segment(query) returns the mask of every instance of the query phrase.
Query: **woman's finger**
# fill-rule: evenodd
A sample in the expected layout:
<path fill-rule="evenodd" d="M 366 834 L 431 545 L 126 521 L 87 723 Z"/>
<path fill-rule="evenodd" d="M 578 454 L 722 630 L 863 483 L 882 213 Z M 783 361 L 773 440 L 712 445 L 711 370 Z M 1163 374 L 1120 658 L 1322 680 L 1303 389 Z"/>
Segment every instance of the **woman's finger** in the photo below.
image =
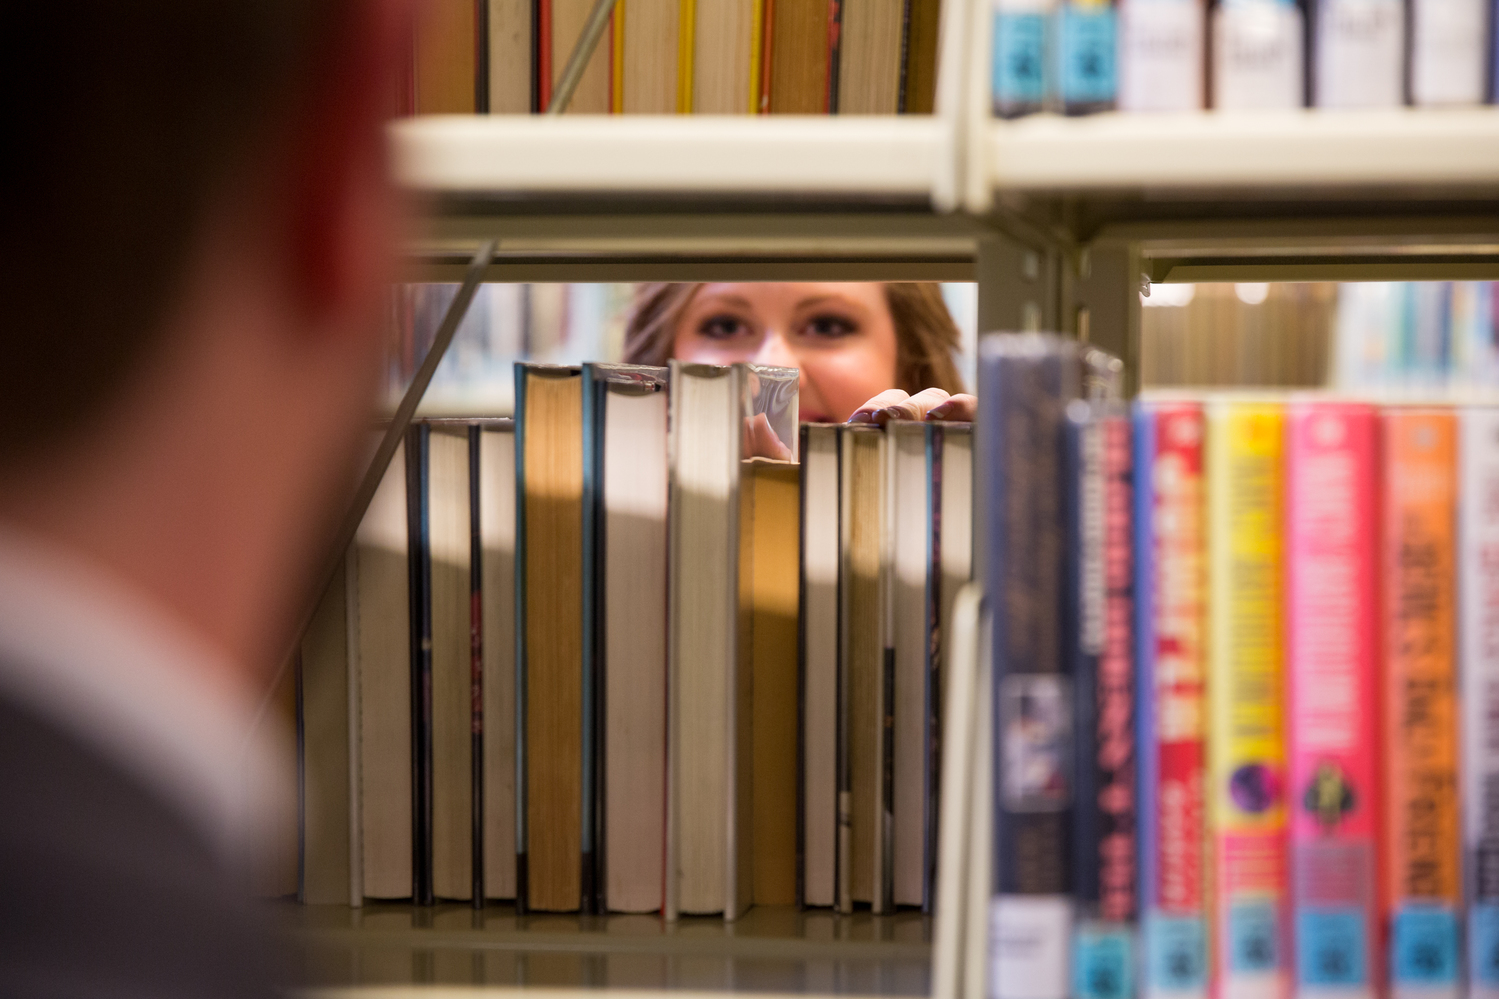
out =
<path fill-rule="evenodd" d="M 856 409 L 850 416 L 847 422 L 852 423 L 876 423 L 875 414 L 890 407 L 903 402 L 910 398 L 909 394 L 899 389 L 891 389 L 882 392 L 873 397 Z"/>
<path fill-rule="evenodd" d="M 929 410 L 946 402 L 949 398 L 949 393 L 939 388 L 928 388 L 912 396 L 888 404 L 872 412 L 870 421 L 880 426 L 894 420 L 922 421 Z"/>
<path fill-rule="evenodd" d="M 977 397 L 970 394 L 955 394 L 940 404 L 929 409 L 925 418 L 930 421 L 953 422 L 971 422 L 976 418 Z"/>

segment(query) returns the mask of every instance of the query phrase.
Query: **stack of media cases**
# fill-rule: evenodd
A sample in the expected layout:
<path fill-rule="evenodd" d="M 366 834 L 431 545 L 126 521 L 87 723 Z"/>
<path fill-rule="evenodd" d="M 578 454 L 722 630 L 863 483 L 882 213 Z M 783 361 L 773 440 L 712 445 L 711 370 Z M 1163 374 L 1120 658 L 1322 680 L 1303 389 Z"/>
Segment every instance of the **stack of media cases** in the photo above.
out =
<path fill-rule="evenodd" d="M 753 905 L 930 910 L 934 902 L 936 787 L 941 748 L 942 623 L 971 569 L 971 427 L 957 424 L 797 425 L 797 371 L 744 364 L 722 367 L 673 363 L 671 367 L 517 365 L 515 421 L 429 420 L 411 427 L 302 643 L 293 708 L 300 751 L 301 821 L 285 835 L 302 852 L 287 881 L 267 888 L 312 903 L 504 901 L 529 912 L 630 912 L 735 919 Z"/>
<path fill-rule="evenodd" d="M 1320 109 L 1467 106 L 1494 102 L 1495 20 L 1490 0 L 993 0 L 992 99 L 996 115 L 1014 117 L 1045 110 L 1076 114 L 1113 110 L 1146 112 L 1312 108 Z"/>
<path fill-rule="evenodd" d="M 1499 571 L 1499 406 L 1390 404 L 1312 392 L 1274 397 L 1233 394 L 1146 396 L 1132 407 L 1079 400 L 1083 370 L 1074 341 L 1036 334 L 987 337 L 981 348 L 977 470 L 981 571 L 992 620 L 995 803 L 988 991 L 997 999 L 1177 997 L 1485 996 L 1499 987 Z"/>

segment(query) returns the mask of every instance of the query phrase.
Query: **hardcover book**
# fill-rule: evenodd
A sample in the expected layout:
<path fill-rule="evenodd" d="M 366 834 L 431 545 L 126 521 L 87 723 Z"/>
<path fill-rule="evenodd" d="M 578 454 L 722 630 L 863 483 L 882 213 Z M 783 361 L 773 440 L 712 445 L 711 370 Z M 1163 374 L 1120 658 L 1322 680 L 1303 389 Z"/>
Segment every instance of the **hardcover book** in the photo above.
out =
<path fill-rule="evenodd" d="M 1077 920 L 1072 943 L 1072 994 L 1075 999 L 1125 999 L 1134 993 L 1137 906 L 1135 776 L 1132 522 L 1133 518 L 1131 428 L 1127 412 L 1117 404 L 1075 401 L 1068 406 L 1067 473 L 1068 590 L 1066 628 L 1075 681 L 1076 785 L 1073 832 L 1073 870 Z"/>
<path fill-rule="evenodd" d="M 1461 409 L 1461 498 L 1459 529 L 1459 612 L 1463 749 L 1461 799 L 1463 803 L 1465 888 L 1468 931 L 1467 947 L 1469 992 L 1473 999 L 1490 999 L 1499 994 L 1499 640 L 1499 485 L 1499 407 L 1474 406 Z"/>
<path fill-rule="evenodd" d="M 801 465 L 800 698 L 799 702 L 801 791 L 799 851 L 800 903 L 806 906 L 834 906 L 838 901 L 835 861 L 838 835 L 839 741 L 839 619 L 840 507 L 838 425 L 805 423 L 801 427 Z"/>
<path fill-rule="evenodd" d="M 585 830 L 599 846 L 598 909 L 625 912 L 659 911 L 664 896 L 667 664 L 667 369 L 632 365 L 592 364 L 584 365 L 585 557 L 587 585 L 584 592 L 584 691 L 595 695 L 583 710 L 592 724 L 585 728 L 585 756 L 596 757 L 589 771 L 598 775 L 600 786 L 585 794 Z"/>
<path fill-rule="evenodd" d="M 582 377 L 578 367 L 516 364 L 516 376 L 517 604 L 517 804 L 517 906 L 524 911 L 569 912 L 580 909 L 583 895 L 583 825 L 584 769 L 583 578 L 582 550 L 583 520 Z"/>
<path fill-rule="evenodd" d="M 1071 933 L 1071 832 L 1073 797 L 1073 680 L 1063 646 L 1064 551 L 1063 480 L 1064 411 L 1081 390 L 1081 363 L 1076 343 L 1041 333 L 987 336 L 980 346 L 978 430 L 984 549 L 982 575 L 993 612 L 993 635 L 996 875 L 991 906 L 991 982 L 997 999 L 1066 999 L 1069 993 L 1068 949 Z"/>
<path fill-rule="evenodd" d="M 1457 418 L 1449 409 L 1389 408 L 1382 413 L 1384 482 L 1382 494 L 1385 643 L 1384 734 L 1386 862 L 1384 884 L 1390 939 L 1391 986 L 1395 999 L 1459 995 L 1460 986 L 1458 921 L 1461 902 L 1458 779 L 1458 725 L 1455 641 Z"/>
<path fill-rule="evenodd" d="M 1299 999 L 1373 999 L 1383 982 L 1383 946 L 1377 896 L 1379 638 L 1378 629 L 1378 417 L 1373 407 L 1348 403 L 1291 403 L 1287 411 L 1285 548 L 1287 709 L 1292 917 L 1295 936 L 1294 989 Z"/>
<path fill-rule="evenodd" d="M 1141 978 L 1146 999 L 1197 999 L 1207 992 L 1207 937 L 1203 846 L 1205 842 L 1205 776 L 1204 715 L 1206 582 L 1205 563 L 1203 416 L 1200 403 L 1144 402 L 1137 404 L 1134 428 L 1135 484 L 1138 758 L 1143 967 Z"/>
<path fill-rule="evenodd" d="M 1277 404 L 1215 399 L 1206 405 L 1208 571 L 1208 819 L 1213 863 L 1210 938 L 1214 944 L 1211 965 L 1215 994 L 1234 999 L 1281 999 L 1286 983 L 1286 838 L 1281 566 L 1283 413 Z"/>

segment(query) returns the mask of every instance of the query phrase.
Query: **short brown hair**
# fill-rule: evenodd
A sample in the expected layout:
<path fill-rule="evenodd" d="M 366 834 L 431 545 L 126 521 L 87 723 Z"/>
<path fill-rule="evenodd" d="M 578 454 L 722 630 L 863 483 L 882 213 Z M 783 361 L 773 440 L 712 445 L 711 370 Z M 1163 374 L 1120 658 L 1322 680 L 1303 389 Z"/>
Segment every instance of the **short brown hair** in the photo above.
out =
<path fill-rule="evenodd" d="M 321 66 L 317 59 L 348 0 L 0 0 L 0 128 L 8 150 L 0 159 L 0 277 L 5 313 L 0 351 L 0 461 L 7 462 L 58 438 L 92 416 L 118 392 L 152 349 L 180 286 L 211 197 L 297 106 L 300 84 Z"/>
<path fill-rule="evenodd" d="M 961 343 L 958 330 L 935 283 L 893 282 L 883 285 L 897 339 L 896 387 L 912 394 L 933 386 L 954 393 L 965 391 L 954 357 Z M 625 331 L 625 361 L 632 363 L 663 365 L 671 358 L 678 319 L 702 284 L 658 282 L 638 285 Z"/>

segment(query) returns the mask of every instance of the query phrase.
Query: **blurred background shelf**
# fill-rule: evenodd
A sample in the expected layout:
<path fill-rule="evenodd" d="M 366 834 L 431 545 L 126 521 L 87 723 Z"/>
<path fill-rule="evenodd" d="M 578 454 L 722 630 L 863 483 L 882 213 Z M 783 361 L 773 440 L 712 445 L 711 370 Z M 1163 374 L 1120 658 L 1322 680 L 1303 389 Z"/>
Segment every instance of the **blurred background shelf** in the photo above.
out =
<path fill-rule="evenodd" d="M 828 911 L 802 912 L 790 907 L 755 907 L 733 924 L 716 917 L 685 918 L 671 925 L 654 916 L 517 915 L 511 906 L 497 905 L 481 910 L 458 904 L 423 907 L 404 904 L 369 904 L 364 907 L 276 905 L 276 917 L 288 931 L 309 979 L 314 985 L 497 985 L 539 987 L 581 987 L 911 996 L 930 994 L 931 918 L 915 912 L 876 917 L 864 912 L 840 917 Z"/>

